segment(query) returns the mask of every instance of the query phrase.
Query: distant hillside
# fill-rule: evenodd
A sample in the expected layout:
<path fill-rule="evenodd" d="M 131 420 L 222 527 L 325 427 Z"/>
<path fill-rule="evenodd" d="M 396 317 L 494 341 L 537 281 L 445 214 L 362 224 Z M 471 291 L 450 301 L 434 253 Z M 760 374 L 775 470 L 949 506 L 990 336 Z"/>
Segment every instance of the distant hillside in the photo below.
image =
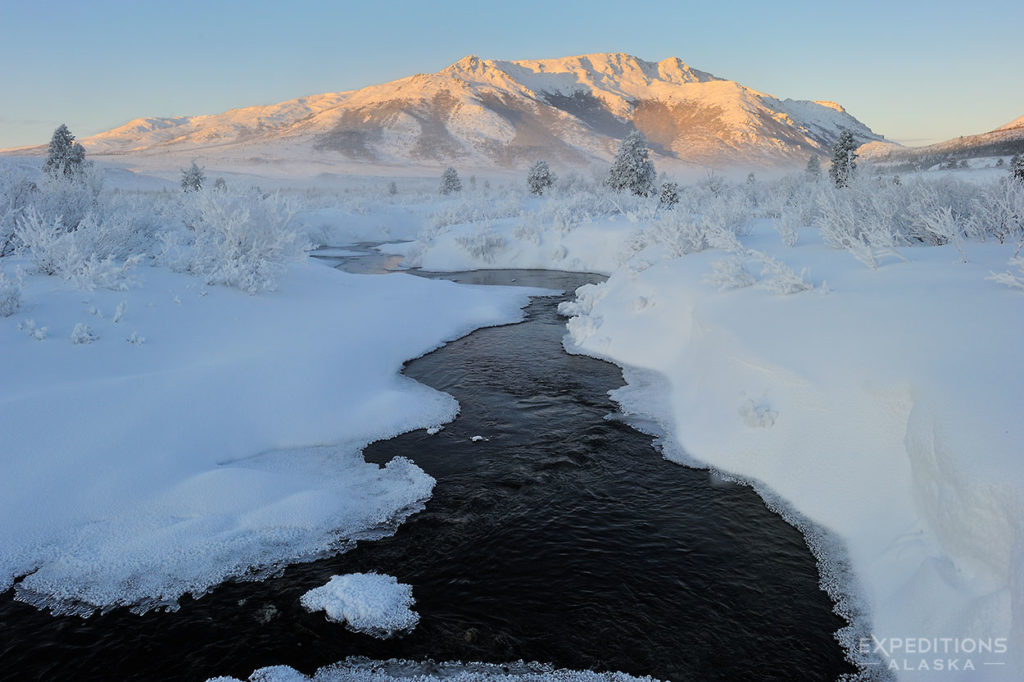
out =
<path fill-rule="evenodd" d="M 884 164 L 892 166 L 894 170 L 913 170 L 929 168 L 937 165 L 954 163 L 973 158 L 1008 156 L 1019 153 L 1024 153 L 1024 115 L 1001 127 L 986 133 L 956 138 L 923 147 L 902 147 L 895 145 L 872 143 L 864 145 L 859 151 L 863 157 L 877 164 Z"/>

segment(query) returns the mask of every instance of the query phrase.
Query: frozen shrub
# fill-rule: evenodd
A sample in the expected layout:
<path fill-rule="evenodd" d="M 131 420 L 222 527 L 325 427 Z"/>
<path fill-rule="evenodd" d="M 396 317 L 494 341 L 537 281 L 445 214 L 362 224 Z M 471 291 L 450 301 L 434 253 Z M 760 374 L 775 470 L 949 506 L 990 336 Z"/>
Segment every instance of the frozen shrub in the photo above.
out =
<path fill-rule="evenodd" d="M 986 279 L 1017 289 L 1024 290 L 1024 257 L 1019 256 L 1015 256 L 1009 260 L 1008 265 L 1016 269 L 1016 273 L 1010 270 L 999 273 L 990 272 L 990 275 Z"/>
<path fill-rule="evenodd" d="M 8 317 L 13 314 L 20 308 L 21 300 L 22 285 L 19 277 L 12 279 L 8 277 L 4 271 L 0 268 L 0 317 Z"/>
<path fill-rule="evenodd" d="M 98 339 L 89 326 L 83 323 L 77 323 L 73 329 L 70 337 L 73 344 L 79 345 L 84 344 L 89 344 Z"/>
<path fill-rule="evenodd" d="M 821 177 L 821 167 L 819 158 L 816 154 L 812 154 L 809 158 L 805 170 L 805 175 L 811 180 L 815 182 Z"/>
<path fill-rule="evenodd" d="M 721 291 L 752 286 L 756 283 L 755 277 L 745 268 L 743 260 L 737 257 L 711 262 L 712 271 L 703 280 Z"/>
<path fill-rule="evenodd" d="M 39 341 L 45 340 L 47 336 L 48 327 L 36 327 L 35 319 L 28 319 L 18 324 L 18 329 L 25 332 L 29 337 Z"/>
<path fill-rule="evenodd" d="M 493 232 L 488 227 L 470 235 L 458 236 L 455 241 L 471 256 L 487 263 L 494 263 L 496 252 L 505 247 L 506 243 L 502 236 Z"/>
<path fill-rule="evenodd" d="M 677 183 L 671 182 L 666 182 L 661 185 L 659 197 L 659 204 L 664 207 L 670 209 L 677 205 L 679 202 L 679 195 Z"/>
<path fill-rule="evenodd" d="M 189 194 L 186 218 L 188 231 L 179 230 L 162 235 L 158 259 L 176 269 L 185 270 L 205 278 L 207 283 L 233 286 L 251 294 L 276 288 L 277 282 L 287 264 L 302 259 L 310 245 L 291 224 L 294 212 L 291 206 L 277 195 L 263 195 L 248 193 L 198 191 Z"/>
<path fill-rule="evenodd" d="M 31 206 L 19 220 L 16 233 L 20 243 L 30 251 L 33 263 L 40 273 L 69 280 L 81 289 L 107 288 L 121 290 L 135 284 L 128 274 L 141 259 L 141 255 L 126 256 L 119 252 L 128 241 L 126 236 L 132 231 L 128 216 L 116 215 L 102 221 L 90 215 L 72 232 L 66 231 L 59 217 L 47 221 Z"/>
<path fill-rule="evenodd" d="M 29 178 L 25 173 L 16 171 L 6 164 L 0 164 L 0 257 L 13 253 L 18 245 L 15 233 L 17 219 L 27 206 L 31 205 L 38 193 L 38 185 Z"/>
<path fill-rule="evenodd" d="M 788 295 L 812 289 L 814 285 L 807 281 L 807 269 L 803 269 L 798 273 L 785 263 L 773 257 L 758 251 L 751 250 L 747 253 L 761 263 L 762 269 L 760 273 L 760 279 L 758 286 L 773 293 L 784 295 Z"/>

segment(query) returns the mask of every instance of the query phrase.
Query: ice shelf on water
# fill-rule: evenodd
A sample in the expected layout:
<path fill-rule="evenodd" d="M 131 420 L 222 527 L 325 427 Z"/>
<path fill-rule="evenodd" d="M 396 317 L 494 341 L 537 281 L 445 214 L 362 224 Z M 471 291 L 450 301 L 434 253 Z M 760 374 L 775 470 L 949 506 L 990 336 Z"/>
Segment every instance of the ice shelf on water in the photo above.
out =
<path fill-rule="evenodd" d="M 324 611 L 328 620 L 344 624 L 350 630 L 384 639 L 399 633 L 411 631 L 419 621 L 419 615 L 411 608 L 415 603 L 412 586 L 400 583 L 393 576 L 374 573 L 354 573 L 343 575 L 335 575 L 323 586 L 308 591 L 301 598 L 301 604 L 308 612 Z"/>

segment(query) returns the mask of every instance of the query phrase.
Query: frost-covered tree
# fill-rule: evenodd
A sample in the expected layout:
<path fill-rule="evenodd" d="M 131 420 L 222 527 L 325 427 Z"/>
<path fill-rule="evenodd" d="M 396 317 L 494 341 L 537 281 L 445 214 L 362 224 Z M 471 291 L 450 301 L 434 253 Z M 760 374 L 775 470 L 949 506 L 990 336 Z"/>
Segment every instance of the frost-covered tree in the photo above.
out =
<path fill-rule="evenodd" d="M 672 208 L 679 202 L 678 187 L 677 183 L 673 182 L 666 182 L 661 185 L 661 188 L 659 198 L 659 204 L 667 208 Z"/>
<path fill-rule="evenodd" d="M 48 147 L 48 155 L 43 167 L 44 172 L 53 178 L 76 179 L 85 166 L 85 150 L 83 146 L 75 141 L 75 137 L 69 130 L 65 124 L 61 124 L 54 132 Z"/>
<path fill-rule="evenodd" d="M 388 186 L 387 191 L 389 195 L 393 196 L 398 194 L 398 189 L 397 185 L 395 181 L 391 181 Z"/>
<path fill-rule="evenodd" d="M 190 167 L 181 171 L 182 175 L 180 183 L 184 192 L 199 191 L 202 187 L 206 179 L 202 168 L 199 167 L 193 159 Z"/>
<path fill-rule="evenodd" d="M 812 154 L 808 160 L 805 170 L 806 176 L 810 179 L 816 181 L 820 178 L 821 170 L 820 160 L 816 154 Z"/>
<path fill-rule="evenodd" d="M 460 192 L 462 189 L 462 184 L 457 172 L 453 167 L 447 167 L 442 174 L 440 189 L 440 194 L 444 195 L 448 195 L 454 192 Z"/>
<path fill-rule="evenodd" d="M 638 131 L 633 131 L 624 140 L 618 151 L 610 169 L 607 181 L 608 186 L 617 191 L 628 190 L 639 196 L 650 196 L 654 191 L 655 172 L 653 164 L 649 159 L 650 152 L 647 141 L 643 134 Z"/>
<path fill-rule="evenodd" d="M 858 156 L 855 151 L 857 146 L 851 133 L 847 130 L 843 130 L 839 139 L 833 147 L 832 164 L 829 171 L 830 177 L 837 188 L 842 188 L 848 185 L 856 170 L 855 160 Z"/>
<path fill-rule="evenodd" d="M 556 179 L 547 162 L 542 160 L 538 160 L 529 168 L 527 179 L 527 184 L 531 193 L 538 195 L 543 195 L 544 190 L 554 185 Z"/>
<path fill-rule="evenodd" d="M 1017 181 L 1024 183 L 1024 155 L 1018 153 L 1012 157 L 1010 165 L 1011 177 Z"/>
<path fill-rule="evenodd" d="M 218 177 L 214 183 L 214 190 L 222 192 L 227 191 L 227 186 L 226 182 L 223 177 Z"/>

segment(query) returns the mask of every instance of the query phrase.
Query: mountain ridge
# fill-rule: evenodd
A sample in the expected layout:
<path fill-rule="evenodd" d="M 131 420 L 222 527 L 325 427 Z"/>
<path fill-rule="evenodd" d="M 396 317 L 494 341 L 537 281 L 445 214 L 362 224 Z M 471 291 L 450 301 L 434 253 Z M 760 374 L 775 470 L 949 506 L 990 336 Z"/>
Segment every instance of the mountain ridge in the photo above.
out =
<path fill-rule="evenodd" d="M 270 105 L 235 108 L 219 114 L 181 117 L 145 117 L 80 140 L 92 156 L 212 156 L 271 162 L 304 156 L 321 163 L 356 162 L 386 165 L 463 163 L 480 166 L 521 167 L 540 157 L 565 166 L 609 161 L 622 138 L 635 128 L 646 134 L 660 159 L 707 167 L 734 165 L 773 166 L 802 163 L 811 155 L 826 155 L 842 129 L 849 129 L 861 143 L 883 140 L 835 102 L 781 99 L 690 66 L 676 56 L 652 63 L 624 53 L 595 53 L 551 59 L 497 60 L 468 55 L 435 73 L 422 73 L 354 90 L 311 95 Z"/>

